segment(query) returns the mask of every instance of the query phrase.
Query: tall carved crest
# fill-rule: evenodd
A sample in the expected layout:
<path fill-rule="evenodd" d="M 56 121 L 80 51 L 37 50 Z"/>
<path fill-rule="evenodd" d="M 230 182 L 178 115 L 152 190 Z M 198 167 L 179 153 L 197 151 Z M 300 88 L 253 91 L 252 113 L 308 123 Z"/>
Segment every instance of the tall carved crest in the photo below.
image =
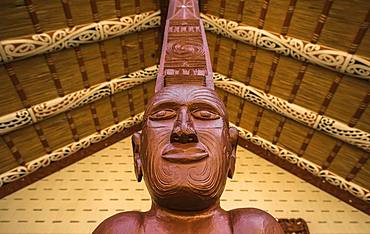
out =
<path fill-rule="evenodd" d="M 212 70 L 207 42 L 204 28 L 201 20 L 199 16 L 199 8 L 197 0 L 170 0 L 165 28 L 163 42 L 159 71 L 155 91 L 157 92 L 164 87 L 179 84 L 187 84 L 203 86 L 214 89 L 212 77 Z"/>

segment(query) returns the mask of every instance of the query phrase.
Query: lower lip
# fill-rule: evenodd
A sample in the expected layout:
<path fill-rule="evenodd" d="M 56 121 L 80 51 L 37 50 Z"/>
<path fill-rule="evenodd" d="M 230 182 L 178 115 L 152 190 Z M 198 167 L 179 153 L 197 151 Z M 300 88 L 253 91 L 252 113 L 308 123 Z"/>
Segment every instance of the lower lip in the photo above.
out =
<path fill-rule="evenodd" d="M 180 152 L 179 153 L 167 154 L 162 155 L 162 158 L 168 161 L 176 163 L 189 163 L 199 161 L 203 159 L 204 158 L 208 157 L 208 154 L 205 152 L 192 153 Z"/>

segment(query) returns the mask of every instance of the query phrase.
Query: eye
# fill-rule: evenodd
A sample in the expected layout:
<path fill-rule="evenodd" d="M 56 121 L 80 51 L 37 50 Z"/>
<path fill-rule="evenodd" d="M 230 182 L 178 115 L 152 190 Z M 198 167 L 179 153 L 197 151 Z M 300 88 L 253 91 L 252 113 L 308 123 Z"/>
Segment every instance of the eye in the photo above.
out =
<path fill-rule="evenodd" d="M 160 110 L 150 115 L 149 118 L 151 120 L 165 120 L 170 119 L 176 116 L 176 112 L 174 110 L 168 109 L 164 109 L 166 110 Z"/>
<path fill-rule="evenodd" d="M 203 120 L 215 120 L 220 118 L 221 117 L 217 114 L 207 110 L 196 110 L 192 112 L 192 114 L 195 118 Z"/>

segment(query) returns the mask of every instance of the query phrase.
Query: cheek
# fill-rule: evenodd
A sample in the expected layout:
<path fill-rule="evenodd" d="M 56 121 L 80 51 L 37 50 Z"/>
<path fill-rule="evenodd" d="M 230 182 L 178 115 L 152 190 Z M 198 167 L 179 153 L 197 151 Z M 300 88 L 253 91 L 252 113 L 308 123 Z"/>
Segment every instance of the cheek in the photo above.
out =
<path fill-rule="evenodd" d="M 159 151 L 163 149 L 166 143 L 167 144 L 168 144 L 170 140 L 170 136 L 172 129 L 167 127 L 161 127 L 153 128 L 155 127 L 146 126 L 145 131 L 145 133 L 143 130 L 143 136 L 145 140 L 145 141 L 142 142 L 146 145 L 145 154 L 147 156 L 149 156 L 153 154 L 157 154 L 161 153 Z"/>
<path fill-rule="evenodd" d="M 224 127 L 224 122 L 222 118 L 215 120 L 201 120 L 193 119 L 194 128 L 197 130 L 208 129 L 219 129 Z"/>
<path fill-rule="evenodd" d="M 198 137 L 200 142 L 205 145 L 208 149 L 210 152 L 218 151 L 223 148 L 225 139 L 224 138 L 223 130 L 220 128 L 211 128 L 207 129 L 198 129 L 197 132 Z"/>
<path fill-rule="evenodd" d="M 147 127 L 150 128 L 156 129 L 159 128 L 167 128 L 172 129 L 175 121 L 175 119 L 167 119 L 169 120 L 164 120 L 156 121 L 148 120 L 147 123 Z"/>

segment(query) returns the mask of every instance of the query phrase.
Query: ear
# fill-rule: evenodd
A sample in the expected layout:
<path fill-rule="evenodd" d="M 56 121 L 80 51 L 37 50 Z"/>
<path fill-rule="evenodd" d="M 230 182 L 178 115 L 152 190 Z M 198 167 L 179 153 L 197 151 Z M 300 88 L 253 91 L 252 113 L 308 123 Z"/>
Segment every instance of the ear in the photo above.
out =
<path fill-rule="evenodd" d="M 231 178 L 232 178 L 235 170 L 236 156 L 236 151 L 238 139 L 238 131 L 236 128 L 232 127 L 229 128 L 229 133 L 230 139 L 229 137 L 230 151 L 229 160 L 228 177 Z"/>
<path fill-rule="evenodd" d="M 141 181 L 143 176 L 142 163 L 140 156 L 141 144 L 141 133 L 137 132 L 135 133 L 134 133 L 132 137 L 133 155 L 134 162 L 135 174 L 138 182 L 140 182 Z"/>

